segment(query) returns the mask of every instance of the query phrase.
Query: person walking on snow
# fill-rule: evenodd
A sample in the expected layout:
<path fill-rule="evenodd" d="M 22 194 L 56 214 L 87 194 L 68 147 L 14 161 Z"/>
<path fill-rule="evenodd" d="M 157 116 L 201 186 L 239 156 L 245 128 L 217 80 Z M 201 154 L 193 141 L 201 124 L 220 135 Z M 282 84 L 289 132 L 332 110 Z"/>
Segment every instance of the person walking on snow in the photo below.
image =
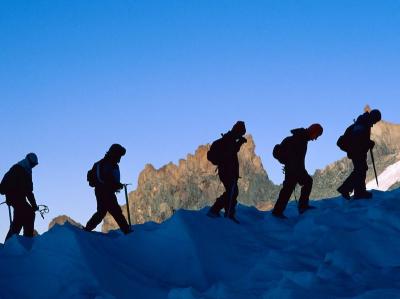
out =
<path fill-rule="evenodd" d="M 350 199 L 350 193 L 354 192 L 354 199 L 367 199 L 372 197 L 372 193 L 366 190 L 366 174 L 368 169 L 367 158 L 367 154 L 369 150 L 372 150 L 375 144 L 370 138 L 372 126 L 381 120 L 381 112 L 375 108 L 374 110 L 368 111 L 358 117 L 354 124 L 347 128 L 345 134 L 338 139 L 337 145 L 346 152 L 348 157 L 352 160 L 353 166 L 353 170 L 343 183 L 337 190 L 345 199 Z"/>
<path fill-rule="evenodd" d="M 35 212 L 39 210 L 33 191 L 32 170 L 38 163 L 38 159 L 37 155 L 29 152 L 23 160 L 12 166 L 8 172 L 5 175 L 1 183 L 1 193 L 5 194 L 7 205 L 12 206 L 14 211 L 13 214 L 13 219 L 6 237 L 6 241 L 15 234 L 19 234 L 23 227 L 23 235 L 26 237 L 34 237 L 34 230 Z"/>
<path fill-rule="evenodd" d="M 126 149 L 118 144 L 113 144 L 102 160 L 95 163 L 92 169 L 88 174 L 88 180 L 90 185 L 92 180 L 96 182 L 92 183 L 95 188 L 95 194 L 97 202 L 97 210 L 89 220 L 84 228 L 87 231 L 91 231 L 101 222 L 108 212 L 111 214 L 121 229 L 126 234 L 132 231 L 126 220 L 118 203 L 115 193 L 124 188 L 120 181 L 120 172 L 118 164 L 120 163 L 121 157 L 125 155 Z M 90 177 L 94 176 L 93 179 Z"/>
<path fill-rule="evenodd" d="M 236 211 L 237 199 L 239 193 L 238 189 L 239 167 L 238 153 L 242 145 L 248 141 L 243 137 L 246 132 L 245 122 L 241 121 L 237 121 L 230 131 L 225 134 L 219 139 L 213 143 L 208 154 L 208 158 L 212 163 L 218 167 L 218 175 L 226 191 L 221 196 L 217 198 L 214 204 L 207 213 L 208 216 L 213 217 L 220 217 L 220 212 L 223 208 L 225 210 L 224 216 L 232 220 L 237 223 L 239 223 L 235 216 Z M 211 156 L 217 156 L 214 160 Z"/>
<path fill-rule="evenodd" d="M 302 186 L 298 206 L 298 210 L 300 214 L 304 213 L 307 209 L 313 209 L 314 207 L 309 205 L 309 198 L 312 188 L 313 181 L 311 177 L 305 169 L 305 158 L 307 150 L 307 145 L 310 140 L 315 140 L 324 133 L 321 124 L 313 124 L 308 128 L 299 128 L 291 130 L 292 135 L 284 139 L 281 144 L 275 146 L 273 153 L 274 157 L 284 164 L 284 170 L 285 176 L 282 189 L 281 190 L 277 201 L 272 211 L 272 215 L 279 218 L 287 218 L 283 213 L 286 207 L 291 195 L 298 183 Z"/>

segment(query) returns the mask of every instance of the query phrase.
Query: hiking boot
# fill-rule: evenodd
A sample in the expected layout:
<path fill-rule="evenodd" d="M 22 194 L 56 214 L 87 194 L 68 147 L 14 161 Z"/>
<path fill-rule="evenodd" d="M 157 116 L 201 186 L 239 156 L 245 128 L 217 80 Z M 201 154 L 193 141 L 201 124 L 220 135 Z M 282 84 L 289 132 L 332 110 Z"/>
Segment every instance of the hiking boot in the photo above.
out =
<path fill-rule="evenodd" d="M 284 219 L 288 219 L 288 217 L 286 217 L 283 213 L 279 213 L 273 210 L 271 214 L 275 217 L 277 218 Z"/>
<path fill-rule="evenodd" d="M 87 228 L 85 225 L 82 229 L 87 232 L 92 232 L 92 230 Z"/>
<path fill-rule="evenodd" d="M 372 192 L 366 191 L 362 191 L 364 192 L 356 193 L 355 193 L 353 198 L 356 199 L 369 199 L 373 197 L 373 196 Z"/>
<path fill-rule="evenodd" d="M 350 200 L 351 199 L 350 194 L 350 192 L 343 190 L 340 186 L 337 190 L 342 196 L 344 198 L 347 200 Z"/>
<path fill-rule="evenodd" d="M 299 214 L 302 214 L 308 210 L 312 210 L 317 208 L 315 206 L 307 205 L 308 206 L 300 207 L 298 209 Z"/>
<path fill-rule="evenodd" d="M 211 218 L 217 218 L 221 217 L 221 216 L 219 212 L 217 213 L 216 213 L 211 210 L 209 210 L 206 215 Z"/>

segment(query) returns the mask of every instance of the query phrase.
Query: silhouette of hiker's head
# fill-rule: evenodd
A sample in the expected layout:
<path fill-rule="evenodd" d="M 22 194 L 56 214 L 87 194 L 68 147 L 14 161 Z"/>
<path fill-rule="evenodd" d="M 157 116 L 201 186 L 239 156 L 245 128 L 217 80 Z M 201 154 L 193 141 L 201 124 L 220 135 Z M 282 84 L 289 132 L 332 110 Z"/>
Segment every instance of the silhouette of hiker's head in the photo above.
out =
<path fill-rule="evenodd" d="M 320 136 L 322 135 L 323 131 L 323 129 L 321 125 L 317 123 L 316 124 L 312 124 L 307 130 L 309 135 L 309 139 L 311 140 L 315 140 Z"/>
<path fill-rule="evenodd" d="M 371 124 L 372 126 L 381 120 L 381 112 L 377 109 L 373 109 L 375 110 L 371 110 L 369 113 Z"/>
<path fill-rule="evenodd" d="M 126 153 L 126 149 L 122 146 L 119 144 L 113 144 L 110 148 L 106 154 L 106 157 L 110 159 L 112 161 L 118 163 L 120 162 L 121 157 L 125 155 Z"/>
<path fill-rule="evenodd" d="M 26 159 L 29 163 L 32 169 L 33 168 L 37 165 L 38 165 L 38 158 L 36 154 L 34 153 L 30 153 L 26 155 Z"/>
<path fill-rule="evenodd" d="M 237 121 L 234 126 L 233 126 L 231 131 L 236 139 L 242 136 L 246 133 L 246 129 L 245 124 L 243 121 Z"/>

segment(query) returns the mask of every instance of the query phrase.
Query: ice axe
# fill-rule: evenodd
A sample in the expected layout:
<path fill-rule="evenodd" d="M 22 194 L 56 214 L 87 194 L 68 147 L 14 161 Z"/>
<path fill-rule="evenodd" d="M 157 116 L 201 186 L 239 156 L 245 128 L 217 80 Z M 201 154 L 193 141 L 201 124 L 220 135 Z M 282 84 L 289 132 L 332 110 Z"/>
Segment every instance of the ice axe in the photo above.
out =
<path fill-rule="evenodd" d="M 43 220 L 44 218 L 44 214 L 45 214 L 49 213 L 49 209 L 47 205 L 38 205 L 39 210 L 38 210 L 42 218 Z"/>
<path fill-rule="evenodd" d="M 129 199 L 128 197 L 127 186 L 132 184 L 123 184 L 124 188 L 126 201 L 127 210 L 128 220 L 129 226 L 130 228 L 132 224 L 131 223 L 130 213 L 129 206 Z"/>
<path fill-rule="evenodd" d="M 376 170 L 374 157 L 373 152 L 371 147 L 370 151 L 371 159 L 374 171 L 376 181 L 377 185 L 378 188 L 379 186 L 378 179 Z"/>

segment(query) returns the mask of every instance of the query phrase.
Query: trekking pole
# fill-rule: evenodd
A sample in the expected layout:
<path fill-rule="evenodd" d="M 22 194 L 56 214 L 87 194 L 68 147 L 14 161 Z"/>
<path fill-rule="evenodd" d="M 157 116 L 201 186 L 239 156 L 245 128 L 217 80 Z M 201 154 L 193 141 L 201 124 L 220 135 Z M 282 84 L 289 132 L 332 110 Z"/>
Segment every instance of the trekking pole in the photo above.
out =
<path fill-rule="evenodd" d="M 125 193 L 126 203 L 127 209 L 128 219 L 129 227 L 131 227 L 132 226 L 131 221 L 130 215 L 129 204 L 129 199 L 128 197 L 127 186 L 132 184 L 123 184 Z"/>
<path fill-rule="evenodd" d="M 372 149 L 370 149 L 370 151 L 371 159 L 374 171 L 376 181 L 377 185 L 378 188 L 379 186 L 378 180 L 375 164 L 374 157 Z"/>
<path fill-rule="evenodd" d="M 9 217 L 10 225 L 10 227 L 12 223 L 12 219 L 11 208 L 12 207 L 8 206 Z"/>

